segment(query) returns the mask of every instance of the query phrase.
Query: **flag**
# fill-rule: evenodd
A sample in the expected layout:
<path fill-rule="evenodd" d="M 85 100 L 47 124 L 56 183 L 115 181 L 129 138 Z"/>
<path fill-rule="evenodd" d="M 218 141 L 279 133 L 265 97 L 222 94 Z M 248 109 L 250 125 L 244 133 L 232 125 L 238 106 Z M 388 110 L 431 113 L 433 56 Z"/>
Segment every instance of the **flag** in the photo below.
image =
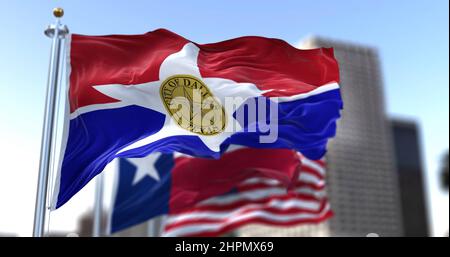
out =
<path fill-rule="evenodd" d="M 293 151 L 273 149 L 234 148 L 223 155 L 222 159 L 214 160 L 159 154 L 152 154 L 145 158 L 121 159 L 110 222 L 111 233 L 114 233 L 161 215 L 168 216 L 164 234 L 168 236 L 201 235 L 216 236 L 246 224 L 257 223 L 276 225 L 291 225 L 319 222 L 333 216 L 325 192 L 325 165 L 323 161 L 311 161 Z M 286 179 L 292 179 L 290 190 L 286 190 Z M 226 176 L 241 173 L 247 176 Z M 229 169 L 228 173 L 222 169 Z"/>
<path fill-rule="evenodd" d="M 165 221 L 163 236 L 219 236 L 248 224 L 261 224 L 274 226 L 287 227 L 303 224 L 316 224 L 324 221 L 333 216 L 325 190 L 325 164 L 323 160 L 313 161 L 302 157 L 302 167 L 296 185 L 288 193 L 279 181 L 267 178 L 250 178 L 240 183 L 231 191 L 227 194 L 210 198 L 203 201 L 188 209 L 166 216 Z"/>
<path fill-rule="evenodd" d="M 287 149 L 259 149 L 238 147 L 234 146 L 218 160 L 213 159 L 195 158 L 179 155 L 175 158 L 170 154 L 153 153 L 143 158 L 136 158 L 120 159 L 118 176 L 115 188 L 113 207 L 110 224 L 111 232 L 113 233 L 140 223 L 157 216 L 179 212 L 190 208 L 196 204 L 213 196 L 221 195 L 231 191 L 237 184 L 247 179 L 256 177 L 271 179 L 280 183 L 284 188 L 284 192 L 296 182 L 300 169 L 300 159 L 295 151 Z"/>
<path fill-rule="evenodd" d="M 300 50 L 281 40 L 259 37 L 243 37 L 210 44 L 198 44 L 169 31 L 161 29 L 141 35 L 86 36 L 73 34 L 68 41 L 67 69 L 68 73 L 68 101 L 62 147 L 62 157 L 54 197 L 54 209 L 62 206 L 112 160 L 117 157 L 132 158 L 143 157 L 153 152 L 178 152 L 194 156 L 219 158 L 230 144 L 261 148 L 288 148 L 295 149 L 311 159 L 319 159 L 324 155 L 328 139 L 334 136 L 336 128 L 335 122 L 339 117 L 342 104 L 338 86 L 339 78 L 338 66 L 331 48 Z"/>

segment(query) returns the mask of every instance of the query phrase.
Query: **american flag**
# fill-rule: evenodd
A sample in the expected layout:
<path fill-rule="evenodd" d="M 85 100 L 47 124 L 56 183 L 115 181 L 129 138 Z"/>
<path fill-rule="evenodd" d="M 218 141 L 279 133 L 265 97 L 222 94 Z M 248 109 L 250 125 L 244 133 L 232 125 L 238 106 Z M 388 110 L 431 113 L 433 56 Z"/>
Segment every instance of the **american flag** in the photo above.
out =
<path fill-rule="evenodd" d="M 245 225 L 256 223 L 277 226 L 289 226 L 310 223 L 318 223 L 326 220 L 333 215 L 325 190 L 325 160 L 311 161 L 300 155 L 302 162 L 302 167 L 298 180 L 287 193 L 286 187 L 276 180 L 264 178 L 251 178 L 242 182 L 230 193 L 205 200 L 186 210 L 166 217 L 163 236 L 219 236 Z"/>

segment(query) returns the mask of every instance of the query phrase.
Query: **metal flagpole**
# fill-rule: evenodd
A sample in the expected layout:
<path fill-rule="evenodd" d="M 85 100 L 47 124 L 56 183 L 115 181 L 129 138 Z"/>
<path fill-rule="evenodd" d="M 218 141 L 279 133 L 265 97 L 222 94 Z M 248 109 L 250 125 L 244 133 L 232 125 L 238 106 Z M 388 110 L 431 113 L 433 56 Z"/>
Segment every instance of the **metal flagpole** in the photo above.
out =
<path fill-rule="evenodd" d="M 101 173 L 97 175 L 96 182 L 96 187 L 94 209 L 93 231 L 93 236 L 96 237 L 100 237 L 102 234 L 102 215 L 103 205 L 104 177 L 103 173 Z"/>
<path fill-rule="evenodd" d="M 162 233 L 163 225 L 163 216 L 159 216 L 152 219 L 147 222 L 147 236 L 150 237 L 160 237 Z"/>
<path fill-rule="evenodd" d="M 163 215 L 159 216 L 159 224 L 157 232 L 157 234 L 160 238 L 161 237 L 164 231 L 165 227 L 165 220 L 166 222 L 167 215 Z"/>
<path fill-rule="evenodd" d="M 34 237 L 42 237 L 44 233 L 45 221 L 46 201 L 50 163 L 52 139 L 53 137 L 54 119 L 56 111 L 55 105 L 56 99 L 56 95 L 58 84 L 58 79 L 60 71 L 60 62 L 61 44 L 68 32 L 67 26 L 60 24 L 60 18 L 63 16 L 64 12 L 62 8 L 55 8 L 52 13 L 56 18 L 56 22 L 52 24 L 45 30 L 45 34 L 52 39 L 51 57 L 50 62 L 48 80 L 46 102 L 44 114 L 44 119 L 41 146 L 40 160 L 38 180 L 35 210 L 33 234 Z"/>
<path fill-rule="evenodd" d="M 156 231 L 155 224 L 156 226 L 155 222 L 155 218 L 152 219 L 147 222 L 147 237 L 153 237 L 157 236 L 155 232 Z"/>

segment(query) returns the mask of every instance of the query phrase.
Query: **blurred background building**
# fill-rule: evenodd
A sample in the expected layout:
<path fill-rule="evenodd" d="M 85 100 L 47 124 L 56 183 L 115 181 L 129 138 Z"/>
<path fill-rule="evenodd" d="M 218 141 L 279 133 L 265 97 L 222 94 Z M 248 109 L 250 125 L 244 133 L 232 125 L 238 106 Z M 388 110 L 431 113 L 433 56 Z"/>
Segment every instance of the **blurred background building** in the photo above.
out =
<path fill-rule="evenodd" d="M 443 167 L 441 173 L 441 179 L 443 187 L 447 190 L 449 189 L 449 153 L 447 152 L 444 157 L 443 162 Z"/>
<path fill-rule="evenodd" d="M 93 236 L 94 226 L 94 211 L 92 210 L 87 210 L 80 218 L 78 224 L 77 232 L 78 236 L 83 237 L 89 237 Z M 102 214 L 101 218 L 100 231 L 101 231 L 105 232 L 100 234 L 105 236 L 107 229 L 108 216 L 106 211 L 103 211 Z"/>
<path fill-rule="evenodd" d="M 412 121 L 398 120 L 392 120 L 391 124 L 394 140 L 395 153 L 401 199 L 402 217 L 404 232 L 403 236 L 420 236 L 424 237 L 429 235 L 428 226 L 428 221 L 426 209 L 424 182 L 424 173 L 422 167 L 422 163 L 420 143 L 419 132 L 416 124 Z"/>
<path fill-rule="evenodd" d="M 142 237 L 160 235 L 162 232 L 162 221 L 159 217 L 150 221 L 142 223 L 127 229 L 118 232 L 112 235 L 115 237 Z M 77 235 L 81 237 L 93 237 L 94 217 L 94 213 L 91 209 L 81 216 L 78 222 Z M 109 234 L 108 231 L 109 231 L 108 224 L 109 215 L 107 215 L 108 211 L 104 209 L 102 213 L 101 224 L 100 230 L 103 231 L 100 236 L 104 236 Z"/>

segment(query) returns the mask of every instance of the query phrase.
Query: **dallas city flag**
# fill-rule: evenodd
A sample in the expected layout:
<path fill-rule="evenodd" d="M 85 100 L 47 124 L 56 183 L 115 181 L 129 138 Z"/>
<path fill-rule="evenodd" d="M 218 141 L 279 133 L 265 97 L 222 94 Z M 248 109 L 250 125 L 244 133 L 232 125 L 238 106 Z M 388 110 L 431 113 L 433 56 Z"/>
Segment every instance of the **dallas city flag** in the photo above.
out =
<path fill-rule="evenodd" d="M 161 29 L 141 35 L 119 35 L 99 36 L 71 35 L 68 41 L 67 61 L 68 79 L 68 105 L 62 147 L 62 157 L 54 195 L 54 209 L 62 206 L 111 161 L 117 157 L 137 158 L 156 152 L 168 153 L 178 152 L 194 156 L 219 158 L 230 144 L 234 144 L 260 148 L 288 148 L 295 149 L 311 159 L 319 159 L 324 155 L 328 138 L 335 136 L 336 124 L 342 105 L 338 84 L 339 78 L 338 66 L 331 49 L 298 50 L 282 40 L 259 37 L 243 37 L 212 44 L 197 44 L 167 30 Z M 185 105 L 192 107 L 186 111 Z"/>
<path fill-rule="evenodd" d="M 125 229 L 158 216 L 163 215 L 167 217 L 164 228 L 164 236 L 217 236 L 247 224 L 258 223 L 282 226 L 290 226 L 305 223 L 316 223 L 326 219 L 332 215 L 324 190 L 324 162 L 308 160 L 293 150 L 283 149 L 261 149 L 232 147 L 218 160 L 214 160 L 178 155 L 151 154 L 144 158 L 121 159 L 117 177 L 109 226 L 112 233 Z M 291 181 L 290 190 L 286 191 L 286 184 Z"/>

